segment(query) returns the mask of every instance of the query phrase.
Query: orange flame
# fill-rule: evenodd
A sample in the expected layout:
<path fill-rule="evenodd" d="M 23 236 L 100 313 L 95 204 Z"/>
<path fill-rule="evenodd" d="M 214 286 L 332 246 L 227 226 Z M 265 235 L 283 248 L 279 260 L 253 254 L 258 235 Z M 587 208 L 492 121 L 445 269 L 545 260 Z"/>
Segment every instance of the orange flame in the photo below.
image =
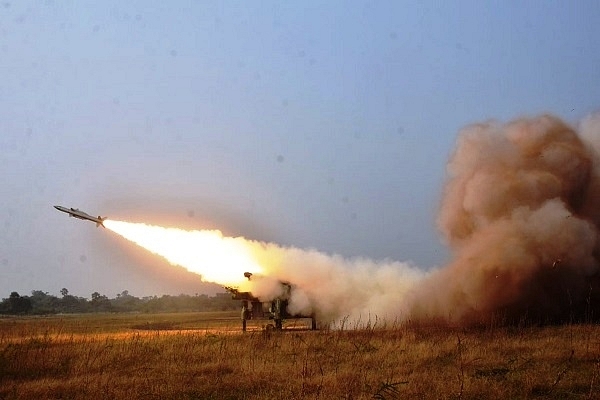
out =
<path fill-rule="evenodd" d="M 263 269 L 253 254 L 251 245 L 243 238 L 224 237 L 219 230 L 196 230 L 188 231 L 176 228 L 168 228 L 144 224 L 110 220 L 105 220 L 104 224 L 106 228 L 150 251 L 165 258 L 169 263 L 183 267 L 192 272 L 201 275 L 203 280 L 226 285 L 238 285 L 244 281 L 244 272 L 261 273 Z"/>

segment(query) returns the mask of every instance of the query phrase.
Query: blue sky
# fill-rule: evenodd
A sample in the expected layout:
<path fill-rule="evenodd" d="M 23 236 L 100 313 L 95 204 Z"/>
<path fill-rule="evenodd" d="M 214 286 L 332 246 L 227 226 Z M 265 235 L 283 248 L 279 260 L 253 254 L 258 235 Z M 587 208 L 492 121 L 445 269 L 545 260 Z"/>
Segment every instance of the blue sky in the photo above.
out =
<path fill-rule="evenodd" d="M 198 229 L 217 228 L 226 234 L 355 257 L 409 261 L 425 269 L 445 264 L 450 255 L 438 235 L 435 221 L 445 178 L 445 167 L 460 128 L 474 122 L 551 112 L 574 124 L 600 106 L 599 2 L 490 2 L 468 1 L 430 2 L 360 2 L 102 1 L 6 1 L 0 3 L 0 188 L 3 206 L 0 210 L 0 297 L 37 290 L 58 294 L 62 287 L 87 298 L 95 290 L 111 297 L 125 289 L 135 296 L 215 290 L 200 283 L 196 276 L 179 271 L 95 226 L 68 219 L 51 207 L 58 204 L 121 219 Z"/>

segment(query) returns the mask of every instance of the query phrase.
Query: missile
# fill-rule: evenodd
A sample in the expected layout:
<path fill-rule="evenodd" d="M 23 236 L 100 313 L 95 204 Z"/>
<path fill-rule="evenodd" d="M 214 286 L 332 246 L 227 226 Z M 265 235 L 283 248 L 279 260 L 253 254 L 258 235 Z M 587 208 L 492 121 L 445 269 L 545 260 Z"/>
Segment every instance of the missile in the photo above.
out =
<path fill-rule="evenodd" d="M 67 213 L 70 217 L 74 217 L 83 220 L 88 220 L 96 223 L 97 227 L 101 226 L 105 227 L 103 223 L 106 217 L 97 216 L 97 218 L 90 215 L 84 212 L 74 208 L 69 208 L 61 206 L 53 206 L 59 211 Z"/>

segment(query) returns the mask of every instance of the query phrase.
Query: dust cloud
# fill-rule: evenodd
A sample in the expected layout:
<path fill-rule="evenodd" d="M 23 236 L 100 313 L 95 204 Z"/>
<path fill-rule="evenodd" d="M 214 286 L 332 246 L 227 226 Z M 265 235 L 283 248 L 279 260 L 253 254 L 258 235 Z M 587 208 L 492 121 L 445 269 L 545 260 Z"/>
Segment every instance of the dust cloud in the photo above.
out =
<path fill-rule="evenodd" d="M 578 130 L 567 125 L 557 117 L 545 115 L 535 118 L 523 118 L 504 124 L 493 122 L 472 125 L 460 132 L 456 149 L 448 164 L 448 177 L 438 220 L 439 228 L 453 252 L 453 261 L 415 286 L 411 299 L 410 318 L 420 320 L 439 319 L 455 323 L 470 324 L 495 320 L 499 323 L 513 323 L 521 321 L 556 322 L 597 318 L 600 290 L 598 229 L 600 222 L 600 165 L 597 150 L 600 143 L 600 119 L 595 115 L 584 120 Z"/>

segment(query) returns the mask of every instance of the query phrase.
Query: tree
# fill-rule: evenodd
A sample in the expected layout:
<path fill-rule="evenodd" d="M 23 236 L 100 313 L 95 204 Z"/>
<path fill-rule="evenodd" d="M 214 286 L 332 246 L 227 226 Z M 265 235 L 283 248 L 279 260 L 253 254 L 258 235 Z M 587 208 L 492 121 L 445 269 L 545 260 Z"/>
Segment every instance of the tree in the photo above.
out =
<path fill-rule="evenodd" d="M 134 311 L 139 310 L 140 303 L 141 305 L 143 301 L 134 296 L 130 295 L 128 290 L 123 290 L 121 293 L 116 295 L 116 299 L 111 300 L 111 303 L 115 311 L 126 312 Z"/>
<path fill-rule="evenodd" d="M 93 292 L 91 295 L 92 301 L 91 299 L 91 304 L 92 308 L 95 312 L 104 311 L 110 311 L 112 310 L 112 306 L 108 298 L 104 295 L 102 295 L 98 292 Z"/>
<path fill-rule="evenodd" d="M 9 299 L 10 309 L 10 313 L 15 314 L 23 314 L 28 312 L 31 310 L 32 306 L 30 299 L 27 297 L 21 297 L 18 292 L 11 292 Z"/>
<path fill-rule="evenodd" d="M 64 297 L 68 296 L 69 292 L 67 288 L 62 288 L 60 291 L 61 295 Z"/>
<path fill-rule="evenodd" d="M 33 290 L 31 293 L 30 300 L 32 304 L 32 314 L 51 314 L 56 312 L 56 307 L 60 301 L 56 296 L 50 295 L 46 292 L 39 290 Z"/>

